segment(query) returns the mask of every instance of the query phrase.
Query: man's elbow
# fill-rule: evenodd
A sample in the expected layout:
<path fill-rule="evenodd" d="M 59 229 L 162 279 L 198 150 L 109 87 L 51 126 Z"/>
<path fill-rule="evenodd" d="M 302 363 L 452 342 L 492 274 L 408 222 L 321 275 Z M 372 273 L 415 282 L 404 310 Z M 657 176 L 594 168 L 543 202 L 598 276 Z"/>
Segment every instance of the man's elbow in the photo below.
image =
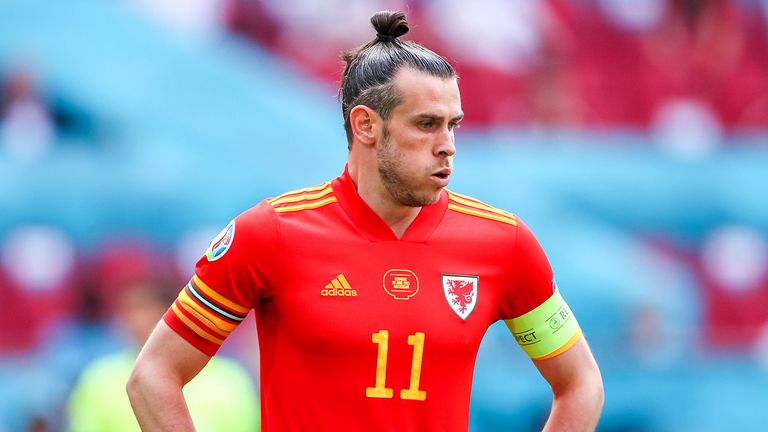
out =
<path fill-rule="evenodd" d="M 125 389 L 130 400 L 135 400 L 139 394 L 140 382 L 140 378 L 135 366 L 130 375 L 126 385 Z"/>
<path fill-rule="evenodd" d="M 591 406 L 595 412 L 600 413 L 603 407 L 605 396 L 604 385 L 601 373 L 596 363 L 592 363 L 592 367 L 588 367 L 584 369 L 580 380 L 578 380 L 579 392 L 585 400 L 589 401 Z"/>
<path fill-rule="evenodd" d="M 594 407 L 597 413 L 601 412 L 604 404 L 605 395 L 604 392 L 604 386 L 602 378 L 598 372 L 596 377 L 592 381 L 590 388 L 590 393 L 591 395 L 590 399 L 594 401 Z"/>
<path fill-rule="evenodd" d="M 148 374 L 143 366 L 137 363 L 132 370 L 125 387 L 129 400 L 133 403 L 140 399 L 142 393 L 146 387 L 149 380 Z"/>

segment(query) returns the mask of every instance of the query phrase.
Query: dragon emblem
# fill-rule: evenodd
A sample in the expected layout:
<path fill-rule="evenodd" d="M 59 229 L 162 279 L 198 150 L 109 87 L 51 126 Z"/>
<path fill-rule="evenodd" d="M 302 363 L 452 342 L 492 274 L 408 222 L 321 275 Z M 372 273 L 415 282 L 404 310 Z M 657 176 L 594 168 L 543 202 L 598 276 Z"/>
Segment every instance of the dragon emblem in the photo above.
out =
<path fill-rule="evenodd" d="M 443 275 L 443 288 L 450 305 L 453 310 L 464 320 L 472 311 L 476 303 L 477 293 L 477 277 L 463 276 L 451 276 Z"/>
<path fill-rule="evenodd" d="M 461 313 L 465 313 L 467 309 L 468 304 L 472 303 L 474 292 L 474 284 L 475 283 L 463 280 L 450 280 L 448 294 L 453 296 L 452 303 L 458 307 Z"/>

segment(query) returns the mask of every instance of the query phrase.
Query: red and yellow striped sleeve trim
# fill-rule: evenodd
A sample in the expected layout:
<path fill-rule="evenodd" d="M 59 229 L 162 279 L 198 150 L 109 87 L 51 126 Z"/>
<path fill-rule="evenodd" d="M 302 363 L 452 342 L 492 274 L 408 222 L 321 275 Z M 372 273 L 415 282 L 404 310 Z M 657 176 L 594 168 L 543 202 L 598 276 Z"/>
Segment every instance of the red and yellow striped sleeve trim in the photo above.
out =
<path fill-rule="evenodd" d="M 196 275 L 179 294 L 178 297 L 166 314 L 165 319 L 167 323 L 192 344 L 208 354 L 215 351 L 246 316 L 250 309 L 226 298 L 211 288 Z"/>
<path fill-rule="evenodd" d="M 278 197 L 267 201 L 274 208 L 275 212 L 281 213 L 298 211 L 318 208 L 338 201 L 333 193 L 333 189 L 329 181 L 321 185 L 289 192 Z"/>
<path fill-rule="evenodd" d="M 194 285 L 200 289 L 203 293 L 220 304 L 234 312 L 241 314 L 247 314 L 249 310 L 248 308 L 231 301 L 221 295 L 212 289 L 206 284 L 196 275 L 194 275 L 193 278 Z"/>
<path fill-rule="evenodd" d="M 186 316 L 177 306 L 178 302 L 174 302 L 174 304 L 172 304 L 172 308 L 177 317 L 190 329 L 199 336 L 218 345 L 222 344 L 224 340 L 221 338 L 212 335 L 201 326 L 196 323 Z"/>
<path fill-rule="evenodd" d="M 495 208 L 476 199 L 450 191 L 448 191 L 448 209 L 458 212 L 478 217 L 505 223 L 513 226 L 517 226 L 517 219 L 515 215 L 500 209 Z"/>
<path fill-rule="evenodd" d="M 208 323 L 206 327 L 218 334 L 225 337 L 236 328 L 237 324 L 228 322 L 211 313 L 204 312 L 205 307 L 188 294 L 187 290 L 183 290 L 180 294 L 174 305 L 178 304 L 179 307 L 192 316 L 201 322 Z"/>

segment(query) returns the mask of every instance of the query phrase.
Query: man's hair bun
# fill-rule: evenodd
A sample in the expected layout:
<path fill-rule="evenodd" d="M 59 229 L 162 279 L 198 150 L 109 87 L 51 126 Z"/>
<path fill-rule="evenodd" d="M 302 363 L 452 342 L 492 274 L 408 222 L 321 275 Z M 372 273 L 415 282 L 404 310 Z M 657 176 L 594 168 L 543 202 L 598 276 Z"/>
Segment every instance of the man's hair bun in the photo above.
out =
<path fill-rule="evenodd" d="M 410 31 L 404 12 L 384 10 L 375 13 L 371 16 L 370 21 L 377 33 L 375 38 L 360 46 L 343 54 L 345 64 L 339 91 L 339 96 L 348 143 L 352 144 L 353 136 L 350 113 L 355 106 L 364 105 L 372 109 L 385 121 L 389 119 L 392 111 L 401 101 L 399 92 L 394 86 L 394 77 L 401 68 L 408 68 L 442 79 L 456 78 L 456 72 L 446 59 L 432 51 L 412 41 L 398 39 Z"/>
<path fill-rule="evenodd" d="M 377 33 L 377 38 L 384 40 L 393 40 L 405 34 L 410 30 L 405 15 L 402 11 L 387 11 L 380 11 L 373 14 L 370 20 Z"/>

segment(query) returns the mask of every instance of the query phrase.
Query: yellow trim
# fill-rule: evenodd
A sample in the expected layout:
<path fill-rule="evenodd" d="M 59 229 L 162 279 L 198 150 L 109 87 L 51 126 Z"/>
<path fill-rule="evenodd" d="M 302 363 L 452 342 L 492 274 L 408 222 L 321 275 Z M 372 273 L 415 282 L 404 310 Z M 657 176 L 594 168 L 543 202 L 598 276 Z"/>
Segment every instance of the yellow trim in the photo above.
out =
<path fill-rule="evenodd" d="M 458 206 L 449 202 L 448 209 L 467 214 L 483 218 L 494 220 L 508 224 L 513 226 L 517 226 L 516 220 L 503 216 L 498 216 L 493 214 L 483 213 L 482 212 Z"/>
<path fill-rule="evenodd" d="M 225 337 L 238 326 L 231 323 L 227 322 L 216 316 L 212 313 L 204 309 L 200 309 L 197 303 L 184 291 L 182 291 L 179 296 L 179 300 L 183 308 L 192 314 L 197 318 L 207 324 L 209 321 L 212 325 L 207 325 L 207 327 Z"/>
<path fill-rule="evenodd" d="M 294 196 L 290 196 L 270 201 L 270 205 L 274 206 L 282 204 L 299 202 L 300 201 L 311 200 L 315 199 L 320 198 L 333 192 L 333 188 L 329 186 L 319 192 L 315 193 L 303 194 Z"/>
<path fill-rule="evenodd" d="M 446 191 L 450 194 L 480 204 L 488 205 L 480 200 L 471 196 L 459 193 L 452 190 L 446 189 Z"/>
<path fill-rule="evenodd" d="M 449 198 L 461 204 L 467 205 L 467 206 L 492 212 L 501 216 L 505 216 L 507 217 L 514 218 L 517 217 L 513 214 L 497 208 L 491 206 L 482 202 L 475 200 L 470 197 L 463 196 L 449 191 Z"/>
<path fill-rule="evenodd" d="M 246 314 L 249 312 L 249 308 L 240 305 L 224 297 L 212 289 L 207 285 L 195 274 L 193 277 L 196 286 L 201 289 L 204 293 L 218 302 L 234 311 L 242 314 Z"/>
<path fill-rule="evenodd" d="M 309 192 L 313 192 L 324 189 L 332 183 L 328 181 L 319 185 L 291 191 L 284 193 L 272 199 L 268 200 L 268 203 L 272 204 L 274 201 L 279 200 L 291 195 Z"/>
<path fill-rule="evenodd" d="M 579 327 L 577 333 L 573 335 L 573 337 L 561 347 L 555 351 L 551 353 L 544 356 L 538 358 L 534 358 L 534 360 L 543 360 L 551 358 L 556 356 L 566 351 L 574 345 L 578 341 L 582 334 L 582 331 Z"/>
<path fill-rule="evenodd" d="M 452 195 L 457 196 L 466 200 L 471 201 L 475 203 L 485 205 L 491 207 L 490 205 L 478 199 L 471 196 L 459 193 L 452 190 L 447 190 L 448 193 Z"/>
<path fill-rule="evenodd" d="M 351 286 L 343 274 L 339 274 L 337 277 L 337 279 L 341 282 L 342 286 L 346 289 L 351 289 Z"/>
<path fill-rule="evenodd" d="M 320 201 L 297 205 L 282 207 L 275 208 L 274 211 L 279 213 L 286 212 L 290 212 L 318 208 L 337 201 L 336 196 L 332 196 L 327 198 Z"/>
<path fill-rule="evenodd" d="M 201 337 L 218 345 L 222 344 L 224 340 L 215 337 L 209 334 L 202 329 L 196 324 L 187 318 L 178 308 L 173 302 L 172 307 L 176 315 L 186 326 L 192 330 Z"/>

